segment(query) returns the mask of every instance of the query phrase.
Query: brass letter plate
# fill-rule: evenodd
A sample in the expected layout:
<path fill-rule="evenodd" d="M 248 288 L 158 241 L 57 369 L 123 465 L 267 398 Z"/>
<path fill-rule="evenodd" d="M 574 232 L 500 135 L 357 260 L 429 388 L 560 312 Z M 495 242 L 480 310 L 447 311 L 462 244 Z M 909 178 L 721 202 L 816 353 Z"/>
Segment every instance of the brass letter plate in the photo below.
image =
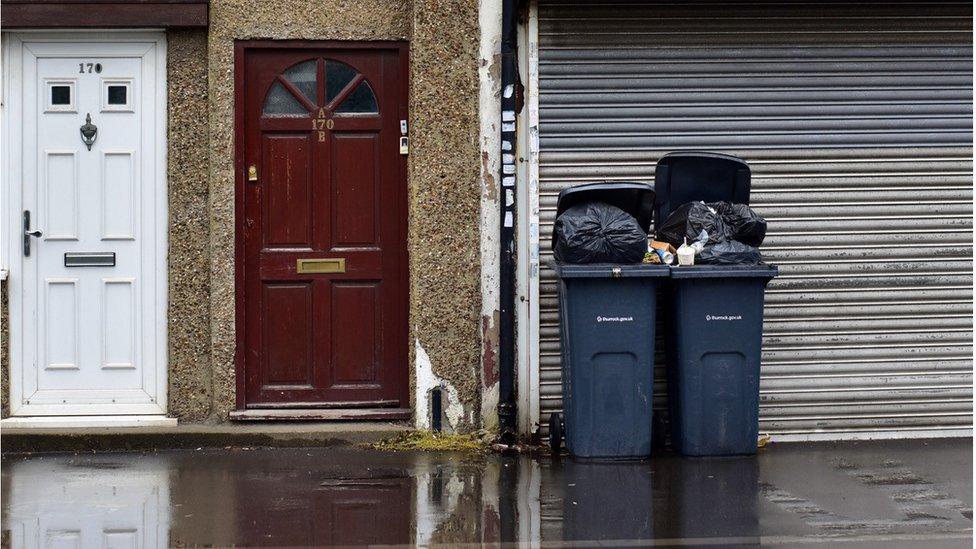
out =
<path fill-rule="evenodd" d="M 345 258 L 325 258 L 321 259 L 297 259 L 297 273 L 302 274 L 315 274 L 338 273 L 345 273 Z"/>

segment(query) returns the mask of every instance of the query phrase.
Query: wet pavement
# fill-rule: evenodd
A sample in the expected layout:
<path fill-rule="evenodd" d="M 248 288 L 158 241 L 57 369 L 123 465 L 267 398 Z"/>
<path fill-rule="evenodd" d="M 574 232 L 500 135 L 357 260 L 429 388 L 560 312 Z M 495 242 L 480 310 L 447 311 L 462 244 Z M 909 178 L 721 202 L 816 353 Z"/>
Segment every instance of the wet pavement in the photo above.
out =
<path fill-rule="evenodd" d="M 772 445 L 753 458 L 683 458 L 665 454 L 643 463 L 582 463 L 568 459 L 411 453 L 385 453 L 351 448 L 187 450 L 118 453 L 5 456 L 2 462 L 2 522 L 4 547 L 93 547 L 401 545 L 446 545 L 511 543 L 523 546 L 761 546 L 960 547 L 972 547 L 972 440 L 946 440 Z"/>

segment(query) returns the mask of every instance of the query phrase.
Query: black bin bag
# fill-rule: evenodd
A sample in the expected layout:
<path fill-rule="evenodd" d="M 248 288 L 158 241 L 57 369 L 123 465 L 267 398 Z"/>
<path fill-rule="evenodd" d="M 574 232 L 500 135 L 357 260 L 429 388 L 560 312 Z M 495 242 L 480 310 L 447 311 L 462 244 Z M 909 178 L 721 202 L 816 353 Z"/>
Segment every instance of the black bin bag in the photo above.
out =
<path fill-rule="evenodd" d="M 729 230 L 718 212 L 702 201 L 685 203 L 672 212 L 660 226 L 657 231 L 657 240 L 667 242 L 677 248 L 686 240 L 689 244 L 699 240 L 702 230 L 707 233 L 707 240 L 706 245 L 713 244 L 726 240 Z"/>
<path fill-rule="evenodd" d="M 647 250 L 647 234 L 634 216 L 615 206 L 603 202 L 593 201 L 575 205 L 562 212 L 555 222 L 553 248 L 556 261 L 571 264 L 608 263 L 628 264 L 641 262 Z"/>
<path fill-rule="evenodd" d="M 753 211 L 748 205 L 725 202 L 717 202 L 708 204 L 715 210 L 725 223 L 729 239 L 741 242 L 750 246 L 757 247 L 761 245 L 765 237 L 767 225 L 766 220 L 761 216 Z"/>
<path fill-rule="evenodd" d="M 736 241 L 730 240 L 710 245 L 706 245 L 700 253 L 695 256 L 695 264 L 712 265 L 757 265 L 763 262 L 759 250 L 755 247 Z"/>
<path fill-rule="evenodd" d="M 706 246 L 730 240 L 737 241 L 752 247 L 758 247 L 764 240 L 767 224 L 764 218 L 755 212 L 747 205 L 724 202 L 703 203 L 699 201 L 686 203 L 671 213 L 658 229 L 657 239 L 667 242 L 677 247 L 687 238 L 688 243 L 698 241 L 702 231 L 706 232 L 708 237 Z"/>

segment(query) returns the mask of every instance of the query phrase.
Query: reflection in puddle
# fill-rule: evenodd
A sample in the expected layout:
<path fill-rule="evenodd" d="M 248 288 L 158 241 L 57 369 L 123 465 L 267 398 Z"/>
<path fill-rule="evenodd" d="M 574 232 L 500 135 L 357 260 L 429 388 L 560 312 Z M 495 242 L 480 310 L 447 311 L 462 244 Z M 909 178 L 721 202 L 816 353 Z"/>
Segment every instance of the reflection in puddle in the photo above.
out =
<path fill-rule="evenodd" d="M 900 532 L 901 526 L 970 532 L 971 522 L 963 513 L 972 505 L 951 497 L 947 486 L 878 486 L 864 480 L 870 474 L 834 467 L 831 456 L 816 460 L 799 452 L 782 458 L 765 457 L 686 459 L 665 455 L 644 463 L 594 463 L 526 457 L 374 452 L 350 449 L 279 449 L 247 451 L 177 451 L 154 454 L 125 453 L 4 459 L 2 474 L 3 528 L 10 547 L 128 547 L 215 546 L 432 545 L 514 542 L 530 547 L 564 541 L 582 544 L 611 541 L 672 540 L 742 546 L 756 545 L 775 536 L 838 535 L 838 524 L 849 534 L 859 525 L 884 524 L 884 532 Z M 843 507 L 852 496 L 860 502 L 878 501 L 877 506 Z M 905 504 L 890 504 L 911 496 L 911 517 Z M 914 516 L 938 516 L 940 520 L 912 520 Z M 895 469 L 881 468 L 870 479 Z M 899 515 L 884 519 L 892 508 Z"/>
<path fill-rule="evenodd" d="M 641 463 L 584 463 L 567 460 L 560 465 L 563 471 L 562 478 L 565 485 L 563 500 L 563 539 L 575 541 L 617 539 L 638 540 L 652 538 L 652 469 Z M 614 524 L 614 529 L 607 529 L 606 524 Z"/>
<path fill-rule="evenodd" d="M 169 492 L 170 470 L 166 460 L 147 457 L 131 468 L 117 462 L 99 462 L 84 464 L 75 459 L 37 459 L 3 466 L 4 529 L 10 531 L 10 547 L 78 547 L 163 547 L 167 545 L 170 520 Z M 15 469 L 14 474 L 8 476 L 6 467 Z"/>

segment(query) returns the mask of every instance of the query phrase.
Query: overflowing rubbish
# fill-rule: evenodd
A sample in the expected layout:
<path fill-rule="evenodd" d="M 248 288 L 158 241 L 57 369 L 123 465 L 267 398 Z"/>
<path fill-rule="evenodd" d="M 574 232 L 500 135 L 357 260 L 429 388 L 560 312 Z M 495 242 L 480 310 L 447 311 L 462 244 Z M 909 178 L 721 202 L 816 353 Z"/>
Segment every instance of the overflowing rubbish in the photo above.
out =
<path fill-rule="evenodd" d="M 763 262 L 758 248 L 765 236 L 767 224 L 765 220 L 747 205 L 724 202 L 707 203 L 699 201 L 684 204 L 667 217 L 657 232 L 656 239 L 676 245 L 680 243 L 678 265 L 710 264 L 723 265 L 755 265 Z M 691 258 L 681 258 L 681 249 L 686 247 L 695 251 Z"/>
<path fill-rule="evenodd" d="M 764 264 L 757 248 L 765 237 L 766 221 L 748 207 L 752 172 L 742 159 L 716 153 L 692 151 L 669 153 L 658 161 L 655 178 L 657 239 L 698 249 L 691 265 L 670 268 L 668 291 L 662 310 L 666 343 L 668 416 L 672 446 L 683 456 L 755 455 L 759 432 L 760 375 L 763 337 L 763 307 L 766 285 L 778 275 L 778 267 Z"/>
<path fill-rule="evenodd" d="M 652 403 L 658 294 L 662 295 L 668 368 L 668 423 L 675 448 L 684 456 L 755 454 L 758 437 L 759 377 L 762 337 L 762 307 L 766 284 L 779 273 L 776 267 L 763 264 L 758 248 L 766 235 L 766 221 L 748 206 L 751 172 L 743 160 L 715 153 L 688 152 L 667 154 L 657 164 L 654 186 L 633 182 L 592 183 L 565 189 L 559 193 L 552 244 L 555 260 L 552 264 L 559 284 L 563 411 L 549 416 L 550 447 L 558 454 L 563 438 L 571 456 L 589 459 L 642 459 L 650 456 L 654 431 L 661 433 L 663 424 Z M 647 240 L 654 223 L 654 239 Z"/>
<path fill-rule="evenodd" d="M 669 265 L 673 264 L 675 260 L 676 251 L 674 247 L 668 243 L 656 240 L 652 240 L 649 244 L 649 249 L 660 258 L 661 263 Z"/>
<path fill-rule="evenodd" d="M 592 201 L 575 205 L 562 212 L 556 220 L 554 228 L 554 253 L 556 261 L 567 264 L 616 263 L 618 264 L 641 263 L 647 251 L 647 231 L 642 228 L 634 216 L 615 206 L 604 202 Z"/>

